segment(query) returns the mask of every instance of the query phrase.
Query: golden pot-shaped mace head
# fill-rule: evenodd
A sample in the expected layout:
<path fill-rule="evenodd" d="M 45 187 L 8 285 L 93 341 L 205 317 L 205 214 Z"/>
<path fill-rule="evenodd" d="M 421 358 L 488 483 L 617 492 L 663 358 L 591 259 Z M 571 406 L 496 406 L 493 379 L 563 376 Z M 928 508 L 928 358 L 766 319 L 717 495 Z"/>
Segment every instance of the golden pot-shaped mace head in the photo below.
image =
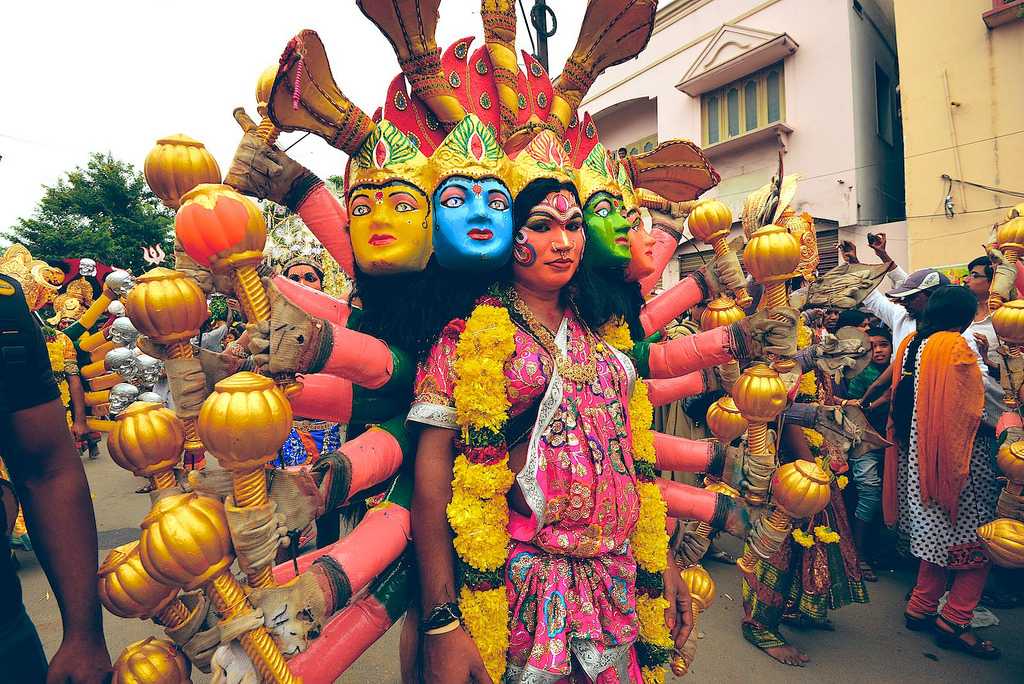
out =
<path fill-rule="evenodd" d="M 254 265 L 260 261 L 267 237 L 267 227 L 262 214 L 255 204 L 229 186 L 221 184 L 201 184 L 183 195 L 175 220 L 175 229 L 177 237 L 188 254 L 199 263 L 221 273 L 226 272 L 241 265 Z"/>
<path fill-rule="evenodd" d="M 687 219 L 687 224 L 693 236 L 703 242 L 712 246 L 717 257 L 722 257 L 732 251 L 728 239 L 733 220 L 732 212 L 728 206 L 719 200 L 705 200 L 697 203 L 691 211 Z M 752 300 L 745 288 L 738 288 L 733 294 L 740 305 L 745 307 L 751 304 Z"/>
<path fill-rule="evenodd" d="M 193 492 L 161 498 L 141 523 L 142 531 L 139 544 L 140 557 L 145 570 L 157 581 L 187 590 L 198 588 L 229 567 L 234 559 L 229 530 L 223 504 L 215 499 L 198 495 Z"/>
<path fill-rule="evenodd" d="M 706 415 L 706 421 L 710 430 L 719 441 L 726 444 L 730 443 L 745 433 L 748 427 L 748 421 L 740 412 L 731 396 L 725 395 L 714 402 L 709 406 Z"/>
<path fill-rule="evenodd" d="M 702 201 L 692 210 L 687 219 L 687 224 L 692 235 L 697 239 L 709 244 L 721 239 L 727 239 L 733 223 L 733 216 L 730 208 L 724 203 L 718 200 L 710 200 Z"/>
<path fill-rule="evenodd" d="M 159 343 L 168 345 L 186 341 L 198 334 L 200 328 L 209 315 L 205 294 L 196 282 L 179 271 L 158 266 L 139 277 L 134 288 L 128 294 L 125 302 L 128 317 L 139 332 Z"/>
<path fill-rule="evenodd" d="M 999 518 L 978 528 L 977 533 L 983 544 L 990 559 L 999 566 L 1011 568 L 1024 568 L 1024 522 L 1007 518 Z"/>
<path fill-rule="evenodd" d="M 270 320 L 269 300 L 254 266 L 260 262 L 267 237 L 267 227 L 262 213 L 254 203 L 227 185 L 219 184 L 206 184 L 198 186 L 183 196 L 175 220 L 176 235 L 183 248 L 194 260 L 218 273 L 233 275 L 234 291 L 249 323 Z"/>
<path fill-rule="evenodd" d="M 814 462 L 798 460 L 780 466 L 775 472 L 772 479 L 772 499 L 777 506 L 791 518 L 808 518 L 822 511 L 828 503 L 831 495 L 829 475 Z"/>
<path fill-rule="evenodd" d="M 997 464 L 1002 473 L 1012 482 L 1016 484 L 1024 483 L 1024 440 L 1010 443 L 1004 443 L 999 449 L 996 456 Z"/>
<path fill-rule="evenodd" d="M 733 324 L 744 318 L 746 314 L 730 297 L 720 296 L 709 301 L 700 319 L 701 330 L 707 331 L 719 327 Z"/>
<path fill-rule="evenodd" d="M 199 435 L 206 448 L 215 456 L 222 467 L 236 473 L 261 469 L 274 458 L 290 432 L 293 417 L 291 406 L 284 393 L 271 379 L 251 372 L 239 372 L 217 383 L 214 390 L 203 403 L 198 420 Z"/>
<path fill-rule="evenodd" d="M 785 228 L 771 223 L 755 231 L 744 249 L 743 261 L 746 268 L 757 281 L 763 285 L 782 283 L 797 275 L 800 262 L 800 247 L 796 238 Z"/>
<path fill-rule="evenodd" d="M 256 84 L 255 95 L 257 102 L 257 108 L 258 114 L 262 117 L 267 117 L 267 110 L 272 90 L 278 71 L 278 64 L 272 64 L 262 71 Z"/>
<path fill-rule="evenodd" d="M 732 398 L 743 417 L 750 423 L 768 423 L 774 420 L 786 407 L 788 396 L 785 385 L 776 371 L 764 363 L 754 363 L 743 372 L 732 388 Z"/>
<path fill-rule="evenodd" d="M 158 582 L 147 572 L 142 564 L 137 541 L 133 541 L 110 551 L 97 573 L 98 579 L 98 591 L 100 599 L 109 612 L 123 618 L 149 619 L 158 613 L 176 597 L 179 589 Z"/>
<path fill-rule="evenodd" d="M 189 684 L 191 666 L 184 656 L 176 649 L 173 643 L 167 640 L 149 637 L 141 641 L 129 644 L 114 663 L 112 684 Z"/>
<path fill-rule="evenodd" d="M 169 484 L 157 483 L 159 489 L 174 485 L 174 479 L 170 472 L 180 459 L 185 439 L 184 425 L 171 410 L 156 402 L 134 402 L 119 415 L 108 438 L 108 450 L 115 463 L 139 477 L 156 477 L 166 474 L 170 480 Z"/>
<path fill-rule="evenodd" d="M 221 172 L 215 159 L 202 143 L 182 134 L 165 136 L 157 141 L 154 148 L 147 154 L 144 164 L 144 174 L 148 185 L 168 208 L 177 210 L 183 195 L 198 185 L 206 183 L 221 183 Z"/>
<path fill-rule="evenodd" d="M 998 226 L 996 230 L 996 241 L 1000 249 L 1004 252 L 1007 262 L 1012 263 L 1016 262 L 1024 249 L 1024 217 L 1019 216 L 1010 219 Z"/>
<path fill-rule="evenodd" d="M 1024 345 L 1024 300 L 1019 299 L 1006 302 L 992 313 L 992 323 L 996 333 L 1003 342 L 1012 347 Z"/>
<path fill-rule="evenodd" d="M 713 579 L 703 566 L 696 564 L 681 570 L 681 577 L 688 586 L 694 610 L 702 612 L 708 609 L 714 602 L 716 591 L 716 585 Z"/>

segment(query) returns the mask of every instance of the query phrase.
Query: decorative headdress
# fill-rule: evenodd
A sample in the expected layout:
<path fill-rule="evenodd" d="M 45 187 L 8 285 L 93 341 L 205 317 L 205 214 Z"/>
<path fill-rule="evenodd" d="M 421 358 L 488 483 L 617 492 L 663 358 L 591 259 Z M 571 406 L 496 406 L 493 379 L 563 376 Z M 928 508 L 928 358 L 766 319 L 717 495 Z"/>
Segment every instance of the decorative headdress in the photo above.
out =
<path fill-rule="evenodd" d="M 382 120 L 362 143 L 354 155 L 350 157 L 346 178 L 346 188 L 350 190 L 360 185 L 369 184 L 379 185 L 398 180 L 410 182 L 429 196 L 433 180 L 428 160 L 403 132 L 386 120 Z"/>
<path fill-rule="evenodd" d="M 507 183 L 514 196 L 533 181 L 542 178 L 548 178 L 564 182 L 575 182 L 576 174 L 561 142 L 552 131 L 544 129 L 534 136 L 522 151 L 514 157 L 512 173 Z"/>
<path fill-rule="evenodd" d="M 34 258 L 25 246 L 15 243 L 7 249 L 0 258 L 0 272 L 19 281 L 29 308 L 34 311 L 44 306 L 54 299 L 65 276 L 61 269 L 50 266 L 47 262 Z M 88 291 L 91 297 L 91 286 Z"/>
<path fill-rule="evenodd" d="M 86 305 L 76 297 L 67 293 L 56 295 L 53 304 L 55 314 L 46 321 L 54 326 L 62 320 L 67 319 L 76 320 L 82 316 L 87 309 Z"/>
<path fill-rule="evenodd" d="M 430 158 L 435 174 L 435 182 L 439 184 L 448 178 L 457 175 L 478 179 L 492 177 L 498 178 L 504 181 L 510 177 L 511 163 L 499 145 L 491 129 L 486 126 L 474 115 L 470 114 L 461 121 L 445 138 Z"/>
<path fill-rule="evenodd" d="M 324 272 L 324 268 L 321 260 L 318 255 L 297 255 L 290 258 L 282 264 L 281 272 L 286 274 L 289 269 L 295 266 L 302 265 L 308 266 L 314 269 L 322 276 Z"/>

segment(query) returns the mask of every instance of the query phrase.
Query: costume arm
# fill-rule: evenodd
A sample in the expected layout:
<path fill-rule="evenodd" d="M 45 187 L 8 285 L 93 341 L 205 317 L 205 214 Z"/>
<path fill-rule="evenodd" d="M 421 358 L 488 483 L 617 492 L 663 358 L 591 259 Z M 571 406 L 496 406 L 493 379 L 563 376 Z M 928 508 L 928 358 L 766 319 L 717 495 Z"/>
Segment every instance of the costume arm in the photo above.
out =
<path fill-rule="evenodd" d="M 310 419 L 344 423 L 379 423 L 397 414 L 402 407 L 408 405 L 408 399 L 402 391 L 393 393 L 382 390 L 368 390 L 359 386 L 354 386 L 350 380 L 331 375 L 319 373 L 299 376 L 303 390 L 289 399 L 295 415 Z"/>
<path fill-rule="evenodd" d="M 654 432 L 655 460 L 655 467 L 660 470 L 695 473 L 703 473 L 715 471 L 711 474 L 720 475 L 724 461 L 724 450 L 716 440 L 695 440 Z"/>
<path fill-rule="evenodd" d="M 644 328 L 644 334 L 649 335 L 663 328 L 670 322 L 699 303 L 705 296 L 703 290 L 695 278 L 688 276 L 667 291 L 653 298 L 642 307 L 640 314 L 640 320 Z"/>
<path fill-rule="evenodd" d="M 675 378 L 655 379 L 645 380 L 648 391 L 648 398 L 654 407 L 662 406 L 681 399 L 698 395 L 708 390 L 704 372 L 696 371 Z"/>
<path fill-rule="evenodd" d="M 324 321 L 324 325 L 329 326 L 332 343 L 326 360 L 320 365 L 310 368 L 315 371 L 349 379 L 354 383 L 370 389 L 395 388 L 411 385 L 414 369 L 413 364 L 403 352 L 392 348 L 385 342 L 367 334 L 352 330 L 333 322 Z"/>
<path fill-rule="evenodd" d="M 661 277 L 665 268 L 674 256 L 679 243 L 679 239 L 664 230 L 653 228 L 650 236 L 656 241 L 653 250 L 653 260 L 654 268 L 651 274 L 640 281 L 641 294 L 646 297 L 653 289 Z"/>
<path fill-rule="evenodd" d="M 329 512 L 338 509 L 360 493 L 392 477 L 398 470 L 406 453 L 411 452 L 403 414 L 368 429 L 358 436 L 342 445 L 339 450 L 324 455 L 313 465 L 313 472 L 324 498 L 325 510 Z"/>
<path fill-rule="evenodd" d="M 274 276 L 273 283 L 288 300 L 309 314 L 341 325 L 345 325 L 351 312 L 348 302 L 337 299 L 326 293 L 306 287 L 283 276 Z"/>
<path fill-rule="evenodd" d="M 305 224 L 349 277 L 354 279 L 354 264 L 352 248 L 348 231 L 348 217 L 345 209 L 322 182 L 311 190 L 297 207 L 296 211 Z"/>
<path fill-rule="evenodd" d="M 679 376 L 734 360 L 734 342 L 728 325 L 712 330 L 638 348 L 639 356 L 647 357 L 638 359 L 642 368 L 646 367 L 649 371 L 649 378 L 670 378 Z"/>

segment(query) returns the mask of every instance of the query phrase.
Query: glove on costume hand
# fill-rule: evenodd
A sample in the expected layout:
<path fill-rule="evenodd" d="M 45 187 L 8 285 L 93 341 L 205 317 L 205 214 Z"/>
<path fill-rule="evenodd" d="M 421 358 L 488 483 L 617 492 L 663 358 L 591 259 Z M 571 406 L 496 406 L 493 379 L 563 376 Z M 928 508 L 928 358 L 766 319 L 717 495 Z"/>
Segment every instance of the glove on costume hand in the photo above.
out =
<path fill-rule="evenodd" d="M 817 405 L 814 428 L 850 458 L 856 458 L 870 451 L 886 448 L 890 444 L 871 427 L 864 413 L 859 407 L 850 404 L 845 407 Z"/>
<path fill-rule="evenodd" d="M 759 515 L 759 509 L 755 509 L 748 504 L 745 499 L 720 495 L 720 501 L 724 502 L 725 510 L 724 521 L 721 525 L 721 529 L 733 536 L 742 539 L 746 537 L 750 530 L 753 519 Z"/>
<path fill-rule="evenodd" d="M 254 364 L 271 375 L 316 372 L 322 368 L 332 349 L 333 335 L 328 321 L 311 316 L 295 305 L 282 294 L 273 281 L 263 281 L 266 287 L 271 309 L 271 317 L 269 321 L 259 323 L 253 330 L 249 346 Z"/>
<path fill-rule="evenodd" d="M 232 497 L 227 497 L 224 506 L 234 549 L 240 566 L 247 574 L 274 564 L 278 549 L 285 547 L 289 544 L 288 530 L 281 515 L 276 514 L 277 504 L 273 501 L 269 501 L 265 504 L 256 506 L 236 507 Z"/>
<path fill-rule="evenodd" d="M 202 404 L 209 394 L 200 358 L 169 358 L 168 347 L 140 335 L 136 345 L 145 353 L 163 361 L 168 384 L 174 401 L 175 411 L 179 418 L 197 417 Z"/>
<path fill-rule="evenodd" d="M 870 352 L 870 349 L 864 346 L 861 340 L 852 338 L 841 340 L 835 336 L 828 333 L 824 333 L 819 343 L 810 347 L 810 354 L 817 368 L 830 375 L 834 382 L 841 382 L 844 369 L 854 367 L 859 359 Z"/>
<path fill-rule="evenodd" d="M 987 252 L 993 267 L 993 275 L 990 286 L 990 295 L 999 295 L 1005 302 L 1013 299 L 1015 289 L 1016 269 L 1013 264 L 1007 264 L 1001 251 L 996 249 L 988 249 Z"/>
<path fill-rule="evenodd" d="M 772 354 L 791 358 L 797 353 L 796 335 L 796 327 L 799 314 L 794 308 L 780 307 L 758 312 L 735 323 L 730 326 L 735 345 L 735 354 L 738 358 L 751 359 L 763 359 Z"/>
<path fill-rule="evenodd" d="M 308 649 L 309 641 L 320 636 L 326 616 L 326 598 L 312 573 L 306 571 L 283 586 L 253 589 L 249 597 L 255 608 L 263 612 L 265 626 L 285 657 L 291 657 Z"/>
<path fill-rule="evenodd" d="M 285 528 L 289 531 L 301 531 L 324 512 L 324 500 L 309 469 L 267 470 L 269 499 L 276 504 L 275 514 L 282 517 Z M 197 493 L 223 500 L 232 493 L 232 476 L 230 471 L 214 467 L 208 467 L 200 471 L 192 471 L 189 475 L 189 483 Z"/>
<path fill-rule="evenodd" d="M 708 391 L 719 388 L 727 392 L 731 392 L 732 387 L 739 378 L 740 374 L 740 369 L 737 363 L 726 364 L 715 366 L 713 370 L 718 387 L 712 387 L 710 380 L 707 384 Z"/>
<path fill-rule="evenodd" d="M 738 257 L 736 252 L 731 250 L 722 255 L 715 255 L 708 264 L 701 269 L 709 290 L 709 296 L 714 296 L 746 287 L 746 279 L 741 268 Z"/>
<path fill-rule="evenodd" d="M 996 512 L 997 516 L 1003 518 L 1009 518 L 1017 520 L 1024 520 L 1024 496 L 1010 493 L 1005 488 L 1001 491 L 997 501 Z"/>
<path fill-rule="evenodd" d="M 698 563 L 706 553 L 711 543 L 710 538 L 696 533 L 697 523 L 690 520 L 681 524 L 672 539 L 672 547 L 675 558 L 684 566 L 688 566 Z"/>
<path fill-rule="evenodd" d="M 258 135 L 255 123 L 243 112 L 236 110 L 236 118 L 245 132 L 239 144 L 224 181 L 242 193 L 262 199 L 267 199 L 294 210 L 290 200 L 297 205 L 304 195 L 298 196 L 297 190 L 303 185 L 309 190 L 318 179 L 306 168 L 293 160 L 277 147 L 268 144 Z M 314 183 L 309 183 L 311 177 Z"/>
<path fill-rule="evenodd" d="M 198 349 L 198 355 L 205 378 L 208 393 L 213 391 L 216 383 L 240 371 L 245 359 L 232 353 L 219 353 L 206 349 Z"/>
<path fill-rule="evenodd" d="M 211 684 L 260 684 L 260 678 L 253 664 L 240 644 L 234 640 L 218 647 L 214 653 L 209 664 L 212 668 Z"/>
<path fill-rule="evenodd" d="M 208 295 L 217 290 L 212 272 L 208 268 L 201 265 L 189 256 L 184 250 L 179 240 L 175 237 L 173 254 L 174 258 L 174 268 L 197 282 L 204 293 Z"/>
<path fill-rule="evenodd" d="M 739 446 L 725 445 L 725 451 L 724 464 L 719 477 L 725 483 L 731 486 L 738 491 L 743 491 L 746 483 L 744 469 L 748 459 L 747 450 L 747 446 L 745 442 L 741 442 Z"/>
<path fill-rule="evenodd" d="M 1006 346 L 1001 345 L 996 350 L 1001 360 L 1000 365 L 1000 382 L 1005 392 L 1008 396 L 1020 398 L 1022 388 L 1024 388 L 1024 356 L 1013 356 Z"/>
<path fill-rule="evenodd" d="M 188 610 L 189 617 L 183 624 L 175 629 L 164 629 L 167 635 L 188 657 L 192 663 L 204 673 L 210 673 L 210 662 L 215 650 L 220 642 L 220 634 L 216 616 L 209 601 L 201 591 L 182 593 L 179 597 Z M 204 629 L 205 625 L 213 625 Z"/>

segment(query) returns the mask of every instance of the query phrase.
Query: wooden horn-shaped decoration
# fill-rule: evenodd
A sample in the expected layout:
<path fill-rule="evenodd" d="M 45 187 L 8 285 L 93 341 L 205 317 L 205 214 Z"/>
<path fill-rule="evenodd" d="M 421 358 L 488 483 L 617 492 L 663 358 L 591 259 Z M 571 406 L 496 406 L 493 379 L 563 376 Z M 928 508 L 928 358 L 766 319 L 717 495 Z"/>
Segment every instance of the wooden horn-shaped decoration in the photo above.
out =
<path fill-rule="evenodd" d="M 321 137 L 331 145 L 351 155 L 355 153 L 364 139 L 375 130 L 375 124 L 369 116 L 347 98 L 335 82 L 322 42 L 313 30 L 304 30 L 291 39 L 282 55 L 268 102 L 268 116 L 278 129 L 289 132 L 298 130 L 311 132 Z"/>
<path fill-rule="evenodd" d="M 446 129 L 451 129 L 465 117 L 466 112 L 453 92 L 441 66 L 441 52 L 436 42 L 435 36 L 439 13 L 440 0 L 391 0 L 387 2 L 358 0 L 357 5 L 366 17 L 370 19 L 391 43 L 402 70 L 408 80 L 412 94 L 418 96 L 430 109 Z"/>
<path fill-rule="evenodd" d="M 672 202 L 692 201 L 719 184 L 721 177 L 704 155 L 699 147 L 689 140 L 675 139 L 660 144 L 651 151 L 640 154 L 627 156 L 621 161 L 635 188 L 648 190 Z"/>
<path fill-rule="evenodd" d="M 554 97 L 547 123 L 560 134 L 565 130 L 584 97 L 596 78 L 608 68 L 633 58 L 645 48 L 652 34 L 657 6 L 656 0 L 589 0 L 576 45 L 567 61 L 561 74 L 554 82 Z"/>
<path fill-rule="evenodd" d="M 501 124 L 499 134 L 499 141 L 504 142 L 516 127 L 520 107 L 518 87 L 519 69 L 515 45 L 516 31 L 515 0 L 481 0 L 480 13 L 484 31 L 486 49 L 491 61 L 494 79 L 497 85 Z"/>

